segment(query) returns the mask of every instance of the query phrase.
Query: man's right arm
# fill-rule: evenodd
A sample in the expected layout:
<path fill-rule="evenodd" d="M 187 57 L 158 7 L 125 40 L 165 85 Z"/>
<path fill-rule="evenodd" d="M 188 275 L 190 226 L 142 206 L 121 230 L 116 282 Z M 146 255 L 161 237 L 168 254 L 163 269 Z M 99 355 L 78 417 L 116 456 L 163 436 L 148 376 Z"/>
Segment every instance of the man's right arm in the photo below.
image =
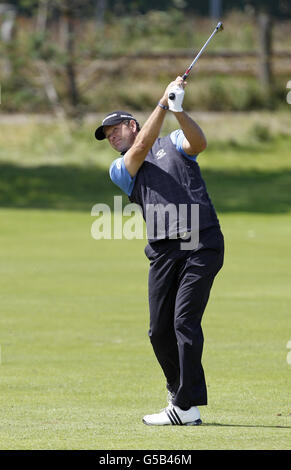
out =
<path fill-rule="evenodd" d="M 131 176 L 134 177 L 138 171 L 140 167 L 144 161 L 148 153 L 152 147 L 155 141 L 158 137 L 165 117 L 166 111 L 159 106 L 158 105 L 145 123 L 137 135 L 133 145 L 124 155 L 124 160 L 125 166 Z"/>
<path fill-rule="evenodd" d="M 160 133 L 161 128 L 165 117 L 166 111 L 161 107 L 158 104 L 139 132 L 131 148 L 125 153 L 124 158 L 125 167 L 126 167 L 131 177 L 134 177 L 139 169 Z M 166 89 L 163 96 L 160 101 L 161 105 L 168 106 L 168 90 L 174 85 L 181 81 L 181 77 L 177 77 L 177 79 L 169 84 Z"/>

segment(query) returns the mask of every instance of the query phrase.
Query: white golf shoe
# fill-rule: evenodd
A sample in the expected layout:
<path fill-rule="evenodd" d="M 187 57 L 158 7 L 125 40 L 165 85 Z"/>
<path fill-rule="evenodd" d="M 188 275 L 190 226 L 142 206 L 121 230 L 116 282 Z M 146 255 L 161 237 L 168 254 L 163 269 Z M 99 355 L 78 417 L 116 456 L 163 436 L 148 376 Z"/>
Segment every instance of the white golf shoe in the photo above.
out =
<path fill-rule="evenodd" d="M 167 401 L 169 405 L 172 404 L 173 404 L 173 402 L 175 395 L 173 392 L 168 391 L 167 396 Z"/>
<path fill-rule="evenodd" d="M 167 408 L 163 409 L 160 413 L 148 415 L 144 416 L 143 423 L 149 425 L 157 425 L 161 426 L 166 425 L 184 425 L 188 426 L 193 425 L 198 425 L 202 424 L 200 417 L 200 413 L 197 407 L 193 406 L 187 410 L 183 410 L 177 406 L 169 404 Z"/>

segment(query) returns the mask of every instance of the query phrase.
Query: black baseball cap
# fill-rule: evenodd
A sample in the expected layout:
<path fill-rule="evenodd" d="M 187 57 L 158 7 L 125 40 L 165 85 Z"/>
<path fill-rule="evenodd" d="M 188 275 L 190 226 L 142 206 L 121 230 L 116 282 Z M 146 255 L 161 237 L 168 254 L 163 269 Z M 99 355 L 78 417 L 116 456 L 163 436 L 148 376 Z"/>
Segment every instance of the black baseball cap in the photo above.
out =
<path fill-rule="evenodd" d="M 118 124 L 125 120 L 133 120 L 137 121 L 131 114 L 125 111 L 114 111 L 106 116 L 102 121 L 102 125 L 97 128 L 95 132 L 95 136 L 97 140 L 102 140 L 106 138 L 104 131 L 104 126 L 109 126 Z"/>

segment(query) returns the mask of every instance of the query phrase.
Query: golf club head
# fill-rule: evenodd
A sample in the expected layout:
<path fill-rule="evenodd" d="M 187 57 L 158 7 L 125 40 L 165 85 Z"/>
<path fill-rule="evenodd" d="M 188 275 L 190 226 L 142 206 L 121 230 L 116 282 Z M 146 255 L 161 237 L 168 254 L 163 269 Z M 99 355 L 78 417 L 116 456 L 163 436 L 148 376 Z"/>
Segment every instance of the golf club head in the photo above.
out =
<path fill-rule="evenodd" d="M 222 22 L 219 22 L 216 27 L 217 32 L 218 31 L 222 31 L 224 29 L 223 24 Z"/>

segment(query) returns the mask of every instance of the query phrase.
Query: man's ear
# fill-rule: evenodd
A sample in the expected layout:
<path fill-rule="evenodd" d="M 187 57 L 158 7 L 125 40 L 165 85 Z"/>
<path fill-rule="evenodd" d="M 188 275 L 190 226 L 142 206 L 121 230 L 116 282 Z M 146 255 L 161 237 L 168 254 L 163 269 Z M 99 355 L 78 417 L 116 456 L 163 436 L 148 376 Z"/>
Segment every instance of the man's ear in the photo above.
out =
<path fill-rule="evenodd" d="M 137 131 L 137 124 L 135 120 L 130 120 L 129 124 L 132 131 L 135 132 Z"/>

